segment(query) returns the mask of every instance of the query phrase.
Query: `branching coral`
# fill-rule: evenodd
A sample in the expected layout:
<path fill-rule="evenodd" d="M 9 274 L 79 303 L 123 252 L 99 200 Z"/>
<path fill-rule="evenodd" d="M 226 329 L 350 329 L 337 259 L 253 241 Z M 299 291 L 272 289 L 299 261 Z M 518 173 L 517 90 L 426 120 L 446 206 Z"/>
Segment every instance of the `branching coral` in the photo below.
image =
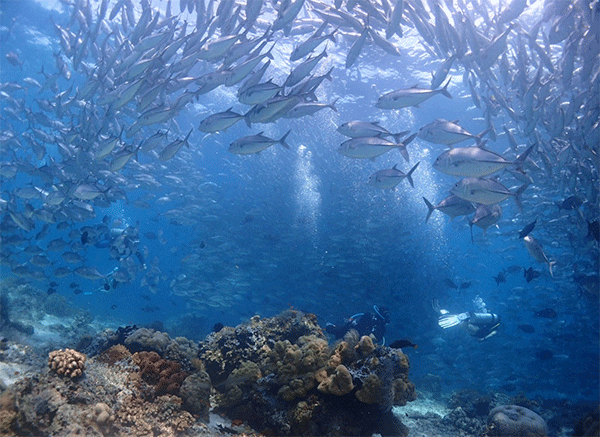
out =
<path fill-rule="evenodd" d="M 48 366 L 58 374 L 74 378 L 81 376 L 85 368 L 86 355 L 68 348 L 63 351 L 62 349 L 50 352 L 48 359 Z"/>

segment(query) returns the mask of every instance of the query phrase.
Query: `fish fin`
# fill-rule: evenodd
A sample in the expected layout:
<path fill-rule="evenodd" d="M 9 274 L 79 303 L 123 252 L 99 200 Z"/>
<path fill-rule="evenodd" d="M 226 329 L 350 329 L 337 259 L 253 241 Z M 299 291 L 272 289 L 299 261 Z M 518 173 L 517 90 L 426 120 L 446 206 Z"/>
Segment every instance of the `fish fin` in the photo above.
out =
<path fill-rule="evenodd" d="M 399 150 L 403 157 L 407 162 L 410 162 L 410 158 L 405 144 L 403 144 L 399 146 Z"/>
<path fill-rule="evenodd" d="M 514 162 L 515 166 L 517 170 L 524 173 L 523 169 L 522 167 L 525 160 L 526 160 L 533 149 L 535 145 L 536 144 L 533 144 L 525 150 L 522 154 L 518 155 Z"/>
<path fill-rule="evenodd" d="M 522 194 L 529 185 L 529 183 L 527 183 L 519 187 L 519 188 L 515 193 L 514 198 L 515 196 L 515 202 L 519 211 L 522 212 L 523 210 L 522 202 L 521 197 Z"/>
<path fill-rule="evenodd" d="M 279 143 L 284 147 L 289 150 L 290 148 L 290 147 L 286 142 L 285 140 L 290 133 L 291 131 L 291 129 L 287 131 L 278 142 Z"/>
<path fill-rule="evenodd" d="M 340 98 L 336 98 L 330 105 L 328 105 L 333 111 L 338 112 L 338 111 L 335 105 L 339 99 Z"/>
<path fill-rule="evenodd" d="M 427 223 L 431 215 L 435 209 L 435 207 L 424 197 L 423 196 L 424 203 L 425 201 L 427 208 L 428 206 L 428 212 L 426 218 L 426 223 Z"/>
<path fill-rule="evenodd" d="M 550 272 L 551 277 L 555 277 L 553 275 L 553 266 L 558 262 L 556 261 L 549 261 L 548 264 L 549 270 L 549 274 Z"/>
<path fill-rule="evenodd" d="M 327 38 L 331 40 L 334 44 L 337 42 L 334 35 L 339 28 L 339 26 L 330 33 L 332 34 L 327 35 Z"/>
<path fill-rule="evenodd" d="M 418 135 L 418 133 L 414 133 L 414 134 L 410 136 L 403 140 L 402 144 L 405 146 L 406 146 L 411 142 L 415 139 L 414 138 Z"/>
<path fill-rule="evenodd" d="M 452 95 L 447 91 L 447 87 L 448 87 L 451 81 L 451 79 L 449 79 L 445 86 L 441 89 L 440 90 L 441 93 L 448 98 L 452 99 Z"/>
<path fill-rule="evenodd" d="M 400 143 L 402 141 L 402 137 L 403 137 L 409 133 L 410 133 L 410 130 L 406 131 L 403 131 L 392 135 L 393 138 L 396 143 Z M 376 123 L 380 123 L 378 122 L 373 122 Z"/>
<path fill-rule="evenodd" d="M 413 184 L 412 174 L 414 171 L 418 166 L 420 162 L 417 162 L 406 175 L 406 177 L 408 180 L 412 188 L 413 187 L 414 189 L 414 182 Z"/>
<path fill-rule="evenodd" d="M 494 128 L 492 127 L 490 127 L 488 128 L 479 134 L 477 135 L 475 135 L 475 139 L 478 145 L 481 144 L 481 140 L 483 136 L 484 136 L 488 133 Z"/>

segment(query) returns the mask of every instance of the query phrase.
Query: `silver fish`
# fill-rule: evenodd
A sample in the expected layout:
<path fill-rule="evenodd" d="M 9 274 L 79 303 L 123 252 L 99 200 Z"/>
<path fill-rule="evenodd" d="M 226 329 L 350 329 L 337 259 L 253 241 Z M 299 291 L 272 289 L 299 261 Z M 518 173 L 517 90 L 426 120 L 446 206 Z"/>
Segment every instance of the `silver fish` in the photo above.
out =
<path fill-rule="evenodd" d="M 494 225 L 501 219 L 502 215 L 502 211 L 500 205 L 494 204 L 496 205 L 478 205 L 473 218 L 469 222 L 471 230 L 471 240 L 473 243 L 473 237 L 472 226 L 475 225 L 483 229 L 485 235 L 487 228 Z"/>
<path fill-rule="evenodd" d="M 230 127 L 240 120 L 244 118 L 244 116 L 239 114 L 232 111 L 232 108 L 230 108 L 225 111 L 211 115 L 200 122 L 199 128 L 202 132 L 211 133 L 225 131 Z"/>
<path fill-rule="evenodd" d="M 438 94 L 442 94 L 449 98 L 453 98 L 447 90 L 450 81 L 448 81 L 444 87 L 438 90 L 422 89 L 415 86 L 410 88 L 393 91 L 380 96 L 375 106 L 381 109 L 397 109 L 412 106 L 418 107 L 419 104 Z"/>
<path fill-rule="evenodd" d="M 406 147 L 417 134 L 414 134 L 401 143 L 394 143 L 380 137 L 363 137 L 350 139 L 342 143 L 338 149 L 339 153 L 345 156 L 355 158 L 367 158 L 372 159 L 389 151 L 396 148 L 398 149 L 406 161 L 409 161 L 409 156 Z"/>
<path fill-rule="evenodd" d="M 423 199 L 428 208 L 428 212 L 426 218 L 427 223 L 431 215 L 436 209 L 450 216 L 451 220 L 456 217 L 459 216 L 467 215 L 475 211 L 476 209 L 471 202 L 463 199 L 462 198 L 452 194 L 444 199 L 436 206 L 432 205 L 424 196 Z"/>
<path fill-rule="evenodd" d="M 228 150 L 232 153 L 243 155 L 258 153 L 275 144 L 280 144 L 287 149 L 291 149 L 285 140 L 292 130 L 288 130 L 279 140 L 275 140 L 262 135 L 262 131 L 258 134 L 241 138 L 231 143 Z"/>
<path fill-rule="evenodd" d="M 511 196 L 513 196 L 518 207 L 522 211 L 521 199 L 521 195 L 527 187 L 527 184 L 520 187 L 516 192 L 512 192 L 502 184 L 492 179 L 472 178 L 465 178 L 458 181 L 452 188 L 450 192 L 468 201 L 486 205 L 490 205 L 501 202 Z"/>
<path fill-rule="evenodd" d="M 378 121 L 372 122 L 366 122 L 355 120 L 353 121 L 345 122 L 336 129 L 341 134 L 352 138 L 377 136 L 382 137 L 392 136 L 397 143 L 401 141 L 401 138 L 410 131 L 405 131 L 398 133 L 391 133 L 386 129 L 380 126 Z"/>
<path fill-rule="evenodd" d="M 556 263 L 556 261 L 550 261 L 546 255 L 540 243 L 531 236 L 529 234 L 523 238 L 526 247 L 530 255 L 537 261 L 548 265 L 550 275 L 553 277 L 553 267 Z"/>
<path fill-rule="evenodd" d="M 406 174 L 397 169 L 397 164 L 392 167 L 394 168 L 388 169 L 380 170 L 373 174 L 369 178 L 369 184 L 381 189 L 394 189 L 405 177 L 414 189 L 414 182 L 413 184 L 412 174 L 420 163 L 418 161 Z"/>
<path fill-rule="evenodd" d="M 516 166 L 518 170 L 522 170 L 522 164 L 534 147 L 532 145 L 514 161 L 510 161 L 498 154 L 480 147 L 455 148 L 447 150 L 437 157 L 433 165 L 434 168 L 443 173 L 454 176 L 471 177 L 481 177 L 486 176 L 512 165 Z"/>
<path fill-rule="evenodd" d="M 480 143 L 482 136 L 488 132 L 486 130 L 478 135 L 473 135 L 454 122 L 451 122 L 444 119 L 437 119 L 432 122 L 422 127 L 418 134 L 419 138 L 429 142 L 446 145 L 451 147 L 452 145 L 469 139 L 473 139 Z"/>

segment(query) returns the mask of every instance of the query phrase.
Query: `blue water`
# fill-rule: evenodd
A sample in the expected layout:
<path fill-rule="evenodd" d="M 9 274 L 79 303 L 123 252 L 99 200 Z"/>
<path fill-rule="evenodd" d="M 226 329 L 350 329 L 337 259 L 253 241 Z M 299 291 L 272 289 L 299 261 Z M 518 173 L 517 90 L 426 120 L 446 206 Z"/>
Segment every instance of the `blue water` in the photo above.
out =
<path fill-rule="evenodd" d="M 170 141 L 184 136 L 193 127 L 189 149 L 182 149 L 166 164 L 143 152 L 120 171 L 125 198 L 107 207 L 95 205 L 95 219 L 72 223 L 60 232 L 53 223 L 50 233 L 40 241 L 33 240 L 44 224 L 38 220 L 34 231 L 2 231 L 2 238 L 17 234 L 42 248 L 58 237 L 70 242 L 69 231 L 100 224 L 104 216 L 138 228 L 146 265 L 159 267 L 156 292 L 140 284 L 148 271 L 139 269 L 133 280 L 107 292 L 97 291 L 103 283 L 74 276 L 53 278 L 53 269 L 66 264 L 60 256 L 63 251 L 45 253 L 54 265 L 44 269 L 46 280 L 18 279 L 45 290 L 51 280 L 58 283 L 57 291 L 74 305 L 90 311 L 97 322 L 111 327 L 160 321 L 172 336 L 180 335 L 199 340 L 210 333 L 214 324 L 236 325 L 257 314 L 268 318 L 290 307 L 317 314 L 322 325 L 377 306 L 390 308 L 391 320 L 386 333 L 387 341 L 406 337 L 420 346 L 409 353 L 413 381 L 429 374 L 441 375 L 445 392 L 471 387 L 483 391 L 522 391 L 527 397 L 564 398 L 576 401 L 599 399 L 599 296 L 582 293 L 572 273 L 598 274 L 597 244 L 586 239 L 587 227 L 579 212 L 559 210 L 552 204 L 576 193 L 585 199 L 589 188 L 565 183 L 557 169 L 553 177 L 533 172 L 534 183 L 523 195 L 524 212 L 520 213 L 511 199 L 502 202 L 503 216 L 496 229 L 473 229 L 473 243 L 465 217 L 452 220 L 436 210 L 427 224 L 423 196 L 437 205 L 457 179 L 435 171 L 430 165 L 443 148 L 418 139 L 409 145 L 410 164 L 394 150 L 371 161 L 346 158 L 335 151 L 346 138 L 336 132 L 337 125 L 350 120 L 378 121 L 391 132 L 414 131 L 435 119 L 459 120 L 462 127 L 475 134 L 487 129 L 483 112 L 474 106 L 462 79 L 463 67 L 452 69 L 451 99 L 438 95 L 418 107 L 386 112 L 373 107 L 378 96 L 385 92 L 419 84 L 426 87 L 439 62 L 420 48 L 413 30 L 403 41 L 401 58 L 392 58 L 373 45 L 366 46 L 355 67 L 343 69 L 344 57 L 355 37 L 340 38 L 317 69 L 321 75 L 334 65 L 333 80 L 319 87 L 319 101 L 331 102 L 338 97 L 337 112 L 326 109 L 312 116 L 248 128 L 242 121 L 223 133 L 206 136 L 196 128 L 204 117 L 234 106 L 234 110 L 246 110 L 235 98 L 237 87 L 216 89 L 185 108 L 171 125 Z M 69 16 L 29 1 L 2 1 L 1 26 L 14 26 L 9 34 L 2 32 L 1 82 L 21 82 L 27 75 L 43 83 L 41 67 L 49 74 L 57 72 L 53 55 L 61 48 L 49 17 L 65 27 Z M 430 303 L 434 299 L 452 313 L 476 310 L 478 297 L 503 320 L 497 335 L 480 342 L 459 328 L 442 330 Z M 226 150 L 234 139 L 262 131 L 271 138 L 279 138 L 290 128 L 289 151 L 277 144 L 256 156 L 237 156 Z M 366 183 L 373 172 L 396 165 L 406 173 L 417 162 L 421 163 L 413 175 L 415 189 L 403 180 L 394 191 L 380 191 Z M 557 261 L 552 279 L 545 266 L 533 261 L 517 232 L 537 217 L 534 234 L 550 258 Z M 282 84 L 290 69 L 287 57 L 294 37 L 276 40 L 274 67 L 264 77 Z M 119 265 L 106 249 L 87 246 L 79 250 L 86 263 L 106 274 Z M 2 180 L 2 199 L 9 200 L 13 191 L 29 183 L 44 187 L 41 177 L 20 172 L 16 177 Z M 507 274 L 507 281 L 498 285 L 493 276 L 514 265 L 541 271 L 543 275 L 527 284 L 521 271 Z M 39 168 L 52 156 L 60 162 L 59 152 L 49 147 L 45 159 L 39 162 L 27 149 L 17 151 L 18 158 Z M 10 263 L 25 263 L 29 258 L 12 246 L 13 255 L 3 259 L 2 276 L 12 277 Z M 24 115 L 20 122 L 3 114 L 2 130 L 27 131 L 28 124 Z M 53 92 L 19 94 L 27 106 L 39 111 L 34 99 L 53 99 Z M 73 71 L 73 81 L 58 78 L 58 91 L 83 84 L 83 75 Z M 580 208 L 587 220 L 597 219 L 597 204 L 591 199 Z M 487 146 L 501 154 L 510 148 L 504 134 Z M 501 112 L 493 122 L 499 134 L 512 121 Z M 552 307 L 558 315 L 552 319 L 534 317 L 534 311 Z M 15 51 L 23 62 L 23 69 L 8 63 L 4 55 Z M 144 184 L 137 175 L 151 175 L 160 185 Z M 535 354 L 550 349 L 555 357 L 544 361 Z M 530 323 L 536 332 L 528 335 L 517 326 Z M 448 286 L 446 280 L 471 286 L 455 289 Z M 69 283 L 76 282 L 84 293 L 74 294 Z M 2 162 L 15 159 L 2 148 Z M 27 201 L 17 199 L 19 212 Z M 12 220 L 3 210 L 3 222 Z M 163 234 L 156 240 L 147 233 Z M 507 186 L 518 184 L 507 177 Z M 40 201 L 30 201 L 38 209 Z"/>

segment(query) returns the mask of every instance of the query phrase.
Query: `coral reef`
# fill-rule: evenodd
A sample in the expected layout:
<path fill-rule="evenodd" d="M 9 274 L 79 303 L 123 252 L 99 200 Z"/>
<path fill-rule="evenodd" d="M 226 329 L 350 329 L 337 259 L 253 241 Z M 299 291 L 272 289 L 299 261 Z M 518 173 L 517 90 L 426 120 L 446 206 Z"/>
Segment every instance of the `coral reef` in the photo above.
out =
<path fill-rule="evenodd" d="M 142 380 L 149 384 L 153 385 L 155 394 L 159 396 L 167 394 L 178 394 L 181 385 L 189 374 L 181 369 L 181 365 L 179 363 L 161 358 L 156 352 L 147 352 L 143 351 L 134 353 L 131 360 L 140 368 L 140 375 Z"/>
<path fill-rule="evenodd" d="M 184 408 L 204 422 L 208 422 L 209 418 L 211 385 L 210 378 L 206 372 L 202 371 L 188 376 L 184 381 L 180 389 L 179 394 L 184 403 Z"/>
<path fill-rule="evenodd" d="M 493 409 L 489 414 L 487 428 L 485 432 L 485 436 L 494 437 L 546 437 L 548 433 L 547 425 L 542 417 L 527 408 L 515 405 L 508 405 L 504 406 L 499 406 Z"/>
<path fill-rule="evenodd" d="M 48 358 L 48 365 L 50 369 L 61 375 L 67 376 L 71 378 L 76 378 L 82 375 L 85 368 L 86 356 L 72 349 L 67 348 L 63 351 L 62 349 L 50 352 Z"/>
<path fill-rule="evenodd" d="M 600 405 L 595 410 L 589 413 L 576 424 L 575 427 L 573 437 L 594 437 L 600 435 Z"/>
<path fill-rule="evenodd" d="M 124 345 L 132 352 L 145 351 L 155 351 L 159 353 L 163 353 L 171 341 L 169 336 L 167 333 L 161 332 L 146 328 L 139 328 L 131 333 L 124 341 Z"/>
<path fill-rule="evenodd" d="M 109 363 L 91 357 L 86 362 L 86 377 L 76 380 L 62 377 L 54 372 L 36 373 L 17 382 L 0 399 L 0 435 L 42 435 L 50 437 L 71 437 L 77 435 L 89 437 L 114 436 L 209 436 L 222 435 L 198 422 L 190 412 L 185 410 L 182 399 L 170 394 L 149 396 L 140 385 L 141 378 L 139 368 L 133 364 L 133 356 L 119 348 L 114 348 L 102 358 Z M 109 364 L 116 357 L 120 358 Z"/>
<path fill-rule="evenodd" d="M 15 383 L 0 402 L 0 435 L 93 436 L 214 436 L 247 431 L 248 425 L 267 435 L 358 435 L 406 436 L 408 431 L 390 409 L 395 405 L 402 405 L 415 398 L 414 387 L 408 379 L 408 360 L 400 350 L 374 345 L 371 339 L 352 334 L 336 345 L 329 345 L 313 315 L 290 310 L 270 319 L 252 318 L 250 322 L 233 328 L 225 327 L 198 344 L 183 338 L 172 339 L 166 334 L 146 328 L 127 327 L 84 338 L 80 344 L 95 352 L 88 357 L 72 349 L 50 352 L 48 360 L 51 372 L 34 372 Z M 214 420 L 215 412 L 227 417 Z M 85 378 L 74 378 L 85 370 Z M 12 350 L 9 342 L 6 353 Z"/>
<path fill-rule="evenodd" d="M 391 412 L 392 405 L 402 405 L 415 398 L 414 386 L 408 380 L 408 359 L 401 351 L 374 345 L 371 338 L 351 335 L 330 348 L 314 315 L 288 311 L 278 316 L 263 320 L 256 317 L 247 324 L 232 328 L 224 328 L 210 335 L 200 344 L 199 357 L 205 364 L 206 370 L 217 392 L 217 410 L 233 419 L 240 419 L 263 433 L 271 435 L 369 435 L 375 432 L 385 435 L 406 435 L 407 430 Z"/>

